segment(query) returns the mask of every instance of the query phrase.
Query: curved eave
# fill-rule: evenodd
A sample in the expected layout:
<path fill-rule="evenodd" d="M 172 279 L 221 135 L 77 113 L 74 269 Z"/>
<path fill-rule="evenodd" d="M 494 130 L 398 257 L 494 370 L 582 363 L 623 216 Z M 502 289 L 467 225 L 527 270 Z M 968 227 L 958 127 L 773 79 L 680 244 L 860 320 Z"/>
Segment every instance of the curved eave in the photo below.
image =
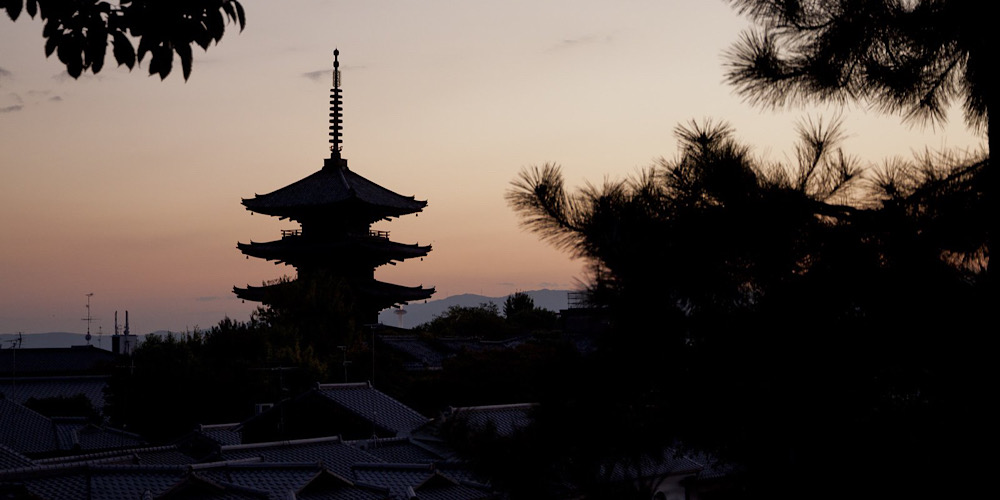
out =
<path fill-rule="evenodd" d="M 412 196 L 400 195 L 373 182 L 353 172 L 345 166 L 328 166 L 311 175 L 270 193 L 256 195 L 252 198 L 243 199 L 242 203 L 248 210 L 268 215 L 291 218 L 301 215 L 319 211 L 326 212 L 342 210 L 346 204 L 359 203 L 367 206 L 371 214 L 383 214 L 379 217 L 396 217 L 421 211 L 426 205 L 426 201 L 417 200 Z"/>
<path fill-rule="evenodd" d="M 421 286 L 411 287 L 373 280 L 365 280 L 360 282 L 355 282 L 354 286 L 363 301 L 381 309 L 408 302 L 429 299 L 435 292 L 435 287 L 425 288 Z M 277 293 L 279 288 L 295 281 L 290 281 L 271 285 L 239 287 L 233 287 L 233 292 L 241 299 L 267 303 L 269 295 Z"/>
<path fill-rule="evenodd" d="M 330 242 L 308 242 L 296 236 L 268 242 L 237 243 L 237 247 L 244 255 L 294 265 L 302 261 L 320 258 L 328 259 L 352 254 L 366 256 L 375 266 L 394 261 L 400 262 L 407 259 L 426 256 L 432 249 L 431 245 L 405 244 L 391 241 L 384 238 L 370 237 L 348 238 Z"/>
<path fill-rule="evenodd" d="M 265 289 L 267 287 L 255 287 L 249 285 L 245 288 L 233 286 L 233 292 L 240 300 L 249 300 L 255 302 L 265 302 L 265 298 L 268 293 Z"/>
<path fill-rule="evenodd" d="M 383 282 L 375 280 L 358 284 L 357 289 L 365 297 L 367 301 L 379 310 L 394 306 L 403 304 L 414 301 L 425 300 L 431 297 L 435 292 L 435 287 L 425 288 L 421 286 L 411 287 Z"/>
<path fill-rule="evenodd" d="M 427 201 L 413 200 L 419 205 L 411 209 L 403 209 L 372 204 L 353 198 L 339 202 L 321 205 L 307 205 L 283 207 L 268 207 L 254 206 L 251 198 L 240 201 L 248 211 L 295 221 L 316 217 L 349 217 L 350 215 L 361 214 L 370 222 L 375 222 L 381 220 L 389 220 L 411 214 L 418 213 L 427 205 Z M 350 217 L 354 220 L 358 217 Z"/>

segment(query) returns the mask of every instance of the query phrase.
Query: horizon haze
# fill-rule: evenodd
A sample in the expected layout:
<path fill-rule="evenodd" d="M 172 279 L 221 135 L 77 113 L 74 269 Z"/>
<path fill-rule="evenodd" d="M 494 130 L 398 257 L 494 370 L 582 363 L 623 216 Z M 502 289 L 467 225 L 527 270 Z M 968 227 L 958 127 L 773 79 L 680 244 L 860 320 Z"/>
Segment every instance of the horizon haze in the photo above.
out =
<path fill-rule="evenodd" d="M 295 271 L 241 255 L 236 242 L 270 241 L 292 225 L 245 211 L 239 200 L 277 189 L 319 170 L 327 156 L 327 105 L 334 48 L 339 48 L 344 92 L 344 154 L 354 171 L 395 192 L 429 202 L 422 213 L 374 225 L 400 242 L 434 245 L 427 258 L 379 268 L 375 278 L 400 285 L 436 287 L 435 298 L 470 293 L 500 297 L 519 290 L 572 289 L 583 276 L 583 264 L 522 229 L 503 195 L 522 168 L 554 161 L 562 165 L 568 187 L 628 176 L 664 157 L 676 156 L 675 126 L 694 120 L 728 121 L 756 154 L 778 163 L 791 157 L 797 122 L 807 116 L 842 117 L 849 137 L 843 149 L 868 164 L 923 151 L 984 149 L 984 136 L 967 129 L 957 108 L 945 126 L 920 128 L 857 104 L 765 110 L 744 103 L 724 82 L 723 55 L 748 24 L 726 2 L 641 0 L 475 3 L 435 0 L 420 3 L 319 1 L 289 3 L 243 0 L 248 23 L 242 34 L 231 24 L 220 44 L 205 52 L 195 48 L 193 72 L 186 83 L 177 68 L 164 81 L 144 75 L 148 59 L 131 73 L 109 59 L 100 74 L 71 79 L 55 56 L 46 58 L 39 19 L 0 20 L 0 261 L 0 332 L 86 331 L 86 294 L 91 293 L 92 333 L 112 334 L 114 312 L 130 311 L 132 331 L 205 329 L 228 317 L 245 322 L 258 304 L 240 302 L 231 287 L 257 284 Z"/>

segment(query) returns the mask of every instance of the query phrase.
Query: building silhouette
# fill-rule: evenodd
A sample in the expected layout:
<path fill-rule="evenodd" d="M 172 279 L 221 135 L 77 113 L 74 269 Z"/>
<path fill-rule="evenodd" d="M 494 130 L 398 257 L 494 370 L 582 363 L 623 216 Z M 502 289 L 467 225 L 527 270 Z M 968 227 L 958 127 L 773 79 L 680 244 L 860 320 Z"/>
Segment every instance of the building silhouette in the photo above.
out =
<path fill-rule="evenodd" d="M 316 285 L 346 289 L 356 318 L 364 322 L 376 323 L 379 310 L 406 302 L 426 299 L 434 293 L 433 288 L 403 286 L 379 281 L 374 278 L 374 270 L 380 266 L 427 255 L 431 249 L 431 245 L 405 244 L 390 240 L 388 231 L 373 229 L 371 224 L 419 212 L 426 206 L 426 202 L 398 194 L 369 180 L 350 169 L 346 158 L 342 158 L 342 103 L 339 64 L 339 50 L 335 50 L 329 121 L 331 153 L 321 170 L 275 191 L 241 200 L 247 210 L 297 222 L 300 228 L 283 230 L 280 239 L 266 242 L 237 243 L 239 250 L 245 255 L 291 265 L 297 270 L 297 278 L 289 280 L 277 280 L 261 286 L 234 287 L 234 293 L 242 299 L 278 306 L 288 301 L 301 302 L 301 294 L 314 292 Z"/>

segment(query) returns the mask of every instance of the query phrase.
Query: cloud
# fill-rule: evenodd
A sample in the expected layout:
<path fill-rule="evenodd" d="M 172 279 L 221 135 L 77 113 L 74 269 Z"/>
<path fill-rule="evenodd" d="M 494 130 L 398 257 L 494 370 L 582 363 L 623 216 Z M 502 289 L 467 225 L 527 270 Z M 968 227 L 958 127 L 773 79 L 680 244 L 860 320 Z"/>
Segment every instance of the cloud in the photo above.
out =
<path fill-rule="evenodd" d="M 48 99 L 51 102 L 60 102 L 64 99 L 61 96 L 57 95 L 56 96 L 52 96 L 52 97 Z"/>
<path fill-rule="evenodd" d="M 323 69 L 325 70 L 320 70 L 303 73 L 302 76 L 313 81 L 319 81 L 325 78 L 331 78 L 331 69 Z"/>
<path fill-rule="evenodd" d="M 13 76 L 13 74 L 8 70 L 2 67 L 0 67 L 0 77 L 5 78 Z"/>
<path fill-rule="evenodd" d="M 554 46 L 550 47 L 549 51 L 565 50 L 585 46 L 597 44 L 605 44 L 613 42 L 613 36 L 609 34 L 603 35 L 590 34 L 577 37 L 564 39 L 557 42 Z"/>
<path fill-rule="evenodd" d="M 0 113 L 7 113 L 14 112 L 22 110 L 24 106 L 19 104 L 18 105 L 14 105 L 0 108 Z"/>
<path fill-rule="evenodd" d="M 332 67 L 303 73 L 300 75 L 315 82 L 323 81 L 330 82 L 332 78 Z M 342 72 L 360 70 L 366 67 L 362 65 L 342 65 L 341 68 Z"/>
<path fill-rule="evenodd" d="M 543 288 L 552 289 L 557 289 L 566 288 L 569 286 L 563 283 L 547 282 L 541 282 L 536 285 Z"/>
<path fill-rule="evenodd" d="M 195 301 L 202 302 L 207 302 L 211 301 L 222 300 L 222 297 L 216 296 L 202 296 L 200 297 L 196 297 Z"/>

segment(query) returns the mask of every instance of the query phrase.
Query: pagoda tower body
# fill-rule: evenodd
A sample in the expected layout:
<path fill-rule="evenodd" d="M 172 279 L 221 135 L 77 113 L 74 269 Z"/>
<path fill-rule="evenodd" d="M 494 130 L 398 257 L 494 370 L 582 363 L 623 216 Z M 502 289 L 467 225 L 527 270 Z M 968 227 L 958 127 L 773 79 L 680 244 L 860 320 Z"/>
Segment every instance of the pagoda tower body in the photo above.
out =
<path fill-rule="evenodd" d="M 377 267 L 427 255 L 431 249 L 430 245 L 406 244 L 390 241 L 388 231 L 373 231 L 372 223 L 420 212 L 427 203 L 388 190 L 350 170 L 346 159 L 341 156 L 342 109 L 338 52 L 334 50 L 333 83 L 330 99 L 330 132 L 331 154 L 319 171 L 273 192 L 241 200 L 247 210 L 298 222 L 301 228 L 284 230 L 279 240 L 265 242 L 238 243 L 237 247 L 244 255 L 295 266 L 298 278 L 260 286 L 234 287 L 234 293 L 242 299 L 280 306 L 282 301 L 296 300 L 296 284 L 318 280 L 328 283 L 335 281 L 349 286 L 356 315 L 363 322 L 376 322 L 378 311 L 399 304 L 429 298 L 434 292 L 434 288 L 408 287 L 374 280 L 374 271 Z"/>

